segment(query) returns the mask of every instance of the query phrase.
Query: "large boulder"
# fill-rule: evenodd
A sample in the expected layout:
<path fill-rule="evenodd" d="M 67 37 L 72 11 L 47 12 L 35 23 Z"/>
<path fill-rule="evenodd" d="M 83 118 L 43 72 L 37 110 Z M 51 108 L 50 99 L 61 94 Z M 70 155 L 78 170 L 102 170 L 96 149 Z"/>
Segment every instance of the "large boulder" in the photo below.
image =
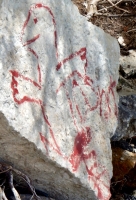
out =
<path fill-rule="evenodd" d="M 60 200 L 88 200 L 93 199 L 108 200 L 110 197 L 110 180 L 112 176 L 112 171 L 110 138 L 115 131 L 117 124 L 117 112 L 118 96 L 116 92 L 116 85 L 118 80 L 119 48 L 117 41 L 99 28 L 86 21 L 84 17 L 79 14 L 78 9 L 74 6 L 70 0 L 42 0 L 42 4 L 37 0 L 4 0 L 0 2 L 1 6 L 0 29 L 0 52 L 1 56 L 0 65 L 0 146 L 0 157 L 5 160 L 11 163 L 19 169 L 25 171 L 33 181 L 36 187 L 48 192 L 52 196 Z"/>

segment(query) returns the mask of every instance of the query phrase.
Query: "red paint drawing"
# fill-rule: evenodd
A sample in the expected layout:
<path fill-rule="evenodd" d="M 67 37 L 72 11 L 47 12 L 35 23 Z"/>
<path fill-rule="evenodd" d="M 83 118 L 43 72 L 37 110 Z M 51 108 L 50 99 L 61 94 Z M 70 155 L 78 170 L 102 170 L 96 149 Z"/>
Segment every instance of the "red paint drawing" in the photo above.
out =
<path fill-rule="evenodd" d="M 72 120 L 77 134 L 73 146 L 73 150 L 69 158 L 64 157 L 62 152 L 58 144 L 51 124 L 46 113 L 46 106 L 43 101 L 39 98 L 29 94 L 21 94 L 19 90 L 20 81 L 29 83 L 33 87 L 35 91 L 41 91 L 42 87 L 42 77 L 41 68 L 37 51 L 30 46 L 36 42 L 40 39 L 41 35 L 40 33 L 30 39 L 26 41 L 23 40 L 24 35 L 27 28 L 29 24 L 29 21 L 33 19 L 33 24 L 38 24 L 38 19 L 35 14 L 33 10 L 40 9 L 45 9 L 51 19 L 53 28 L 53 33 L 54 41 L 53 48 L 55 48 L 56 55 L 54 55 L 58 61 L 59 54 L 58 49 L 57 38 L 56 23 L 54 15 L 49 7 L 40 3 L 38 4 L 34 4 L 30 9 L 26 20 L 23 25 L 21 33 L 21 40 L 22 46 L 26 48 L 33 55 L 37 61 L 36 71 L 37 79 L 35 80 L 29 77 L 26 77 L 16 70 L 9 70 L 12 76 L 11 87 L 13 95 L 14 100 L 18 105 L 22 104 L 26 102 L 37 104 L 41 110 L 44 121 L 48 129 L 52 142 L 43 134 L 39 133 L 40 138 L 42 143 L 43 143 L 47 153 L 48 153 L 48 147 L 50 147 L 58 154 L 71 163 L 72 169 L 74 173 L 81 167 L 81 163 L 85 166 L 88 177 L 94 184 L 94 187 L 98 194 L 98 198 L 101 200 L 108 200 L 109 196 L 104 197 L 103 194 L 102 189 L 104 186 L 110 196 L 109 188 L 109 184 L 106 185 L 102 179 L 107 173 L 106 169 L 101 171 L 103 172 L 98 172 L 98 169 L 102 167 L 98 165 L 97 157 L 97 153 L 92 149 L 89 153 L 87 150 L 87 146 L 91 143 L 92 137 L 91 127 L 86 127 L 85 123 L 88 113 L 92 112 L 97 109 L 98 109 L 101 118 L 105 120 L 109 119 L 109 118 L 113 112 L 110 106 L 111 98 L 114 103 L 114 113 L 117 117 L 117 107 L 115 99 L 114 91 L 117 83 L 110 78 L 110 84 L 108 89 L 104 90 L 94 86 L 94 81 L 87 74 L 87 69 L 88 65 L 86 53 L 87 49 L 83 47 L 78 50 L 62 60 L 57 62 L 53 69 L 59 72 L 64 68 L 64 65 L 69 63 L 75 59 L 79 59 L 80 63 L 81 63 L 83 68 L 81 74 L 80 70 L 74 70 L 67 76 L 64 79 L 58 86 L 56 89 L 56 97 L 62 90 L 66 98 Z M 91 104 L 89 97 L 84 91 L 84 87 L 88 87 L 91 92 L 92 96 L 96 99 L 94 104 Z M 84 115 L 81 106 L 76 98 L 76 92 L 80 93 L 81 99 L 84 103 Z M 93 166 L 88 166 L 87 161 L 92 159 L 94 162 Z M 107 104 L 107 109 L 104 111 L 105 105 L 103 104 Z"/>

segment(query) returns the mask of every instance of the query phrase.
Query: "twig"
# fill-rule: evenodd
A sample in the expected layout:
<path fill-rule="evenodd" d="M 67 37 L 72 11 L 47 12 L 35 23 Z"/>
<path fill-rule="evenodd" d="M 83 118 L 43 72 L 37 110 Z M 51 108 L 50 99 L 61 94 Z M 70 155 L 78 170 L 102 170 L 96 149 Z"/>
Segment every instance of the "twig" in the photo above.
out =
<path fill-rule="evenodd" d="M 104 4 L 108 4 L 108 2 L 106 1 L 100 1 L 102 2 L 98 2 L 98 5 Z M 122 0 L 122 2 L 133 2 L 133 0 Z M 112 2 L 118 2 L 118 0 L 112 0 Z"/>
<path fill-rule="evenodd" d="M 108 6 L 110 7 L 105 7 L 99 10 L 98 11 L 98 12 L 104 10 L 106 10 L 114 6 Z M 123 1 L 124 0 L 121 0 L 115 4 L 113 5 L 117 5 Z"/>
<path fill-rule="evenodd" d="M 15 197 L 15 200 L 21 200 L 21 199 L 13 184 L 13 176 L 12 172 L 14 172 L 18 175 L 21 176 L 21 177 L 28 185 L 32 193 L 32 197 L 31 200 L 34 196 L 35 199 L 40 200 L 42 199 L 36 194 L 35 189 L 32 185 L 30 179 L 24 174 L 18 170 L 15 169 L 11 166 L 5 165 L 7 164 L 1 164 L 0 162 L 0 173 L 6 173 L 9 178 L 9 184 L 12 191 Z M 8 199 L 3 199 L 6 200 Z"/>
<path fill-rule="evenodd" d="M 111 5 L 119 10 L 129 13 L 130 13 L 130 12 L 124 9 L 120 8 L 114 4 L 111 0 L 107 0 Z"/>
<path fill-rule="evenodd" d="M 11 168 L 9 166 L 9 168 L 1 172 L 0 173 L 1 174 L 9 171 Z"/>
<path fill-rule="evenodd" d="M 136 29 L 132 29 L 132 30 L 127 31 L 127 33 L 131 32 L 136 31 Z"/>
<path fill-rule="evenodd" d="M 95 13 L 94 16 L 99 16 L 112 17 L 128 17 L 135 16 L 135 14 L 117 14 L 113 15 L 101 13 Z"/>
<path fill-rule="evenodd" d="M 3 192 L 2 199 L 4 200 L 8 200 L 5 194 L 4 189 Z"/>
<path fill-rule="evenodd" d="M 0 200 L 2 200 L 2 196 L 3 192 L 2 188 L 0 186 Z"/>
<path fill-rule="evenodd" d="M 21 199 L 17 191 L 14 187 L 13 182 L 13 175 L 11 170 L 9 173 L 9 185 L 14 195 L 15 199 L 16 200 L 21 200 Z"/>

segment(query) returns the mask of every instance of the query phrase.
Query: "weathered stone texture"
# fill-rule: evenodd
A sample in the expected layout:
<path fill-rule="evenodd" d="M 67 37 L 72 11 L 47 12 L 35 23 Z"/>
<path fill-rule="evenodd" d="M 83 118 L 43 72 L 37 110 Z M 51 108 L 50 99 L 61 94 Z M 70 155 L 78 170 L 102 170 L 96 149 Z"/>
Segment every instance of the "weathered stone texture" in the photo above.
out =
<path fill-rule="evenodd" d="M 120 76 L 117 88 L 118 90 L 119 95 L 123 96 L 130 95 L 136 95 L 136 64 L 135 66 L 136 60 L 136 51 L 134 50 L 129 50 L 129 55 L 127 56 L 120 56 Z"/>
<path fill-rule="evenodd" d="M 10 126 L 12 126 L 15 133 L 11 132 L 6 125 L 4 134 L 8 134 L 2 145 L 5 145 L 5 156 L 9 154 L 8 145 L 14 146 L 17 151 L 13 151 L 8 160 L 16 164 L 24 170 L 28 172 L 33 171 L 35 165 L 39 165 L 40 160 L 33 160 L 33 156 L 37 159 L 38 151 L 44 158 L 44 163 L 35 174 L 31 174 L 33 179 L 37 178 L 38 182 L 34 181 L 36 185 L 40 185 L 50 191 L 59 199 L 88 200 L 93 199 L 108 200 L 110 197 L 110 180 L 112 176 L 112 166 L 111 161 L 110 138 L 116 129 L 117 121 L 117 112 L 118 96 L 116 92 L 116 86 L 118 78 L 119 52 L 119 47 L 117 41 L 109 35 L 105 33 L 99 28 L 87 22 L 85 18 L 78 13 L 78 9 L 72 4 L 70 0 L 44 0 L 40 4 L 38 0 L 3 0 L 1 7 L 0 38 L 0 55 L 1 59 L 0 64 L 0 110 L 6 118 Z M 20 145 L 18 137 L 22 143 L 25 139 L 31 146 L 27 149 L 24 143 Z M 3 140 L 3 131 L 0 129 L 0 136 Z M 68 174 L 72 175 L 72 181 Z M 9 143 L 11 138 L 13 143 Z M 32 150 L 32 145 L 36 150 Z M 0 154 L 3 159 L 4 154 Z M 23 158 L 19 156 L 23 154 Z M 66 177 L 64 172 L 66 169 Z M 62 174 L 61 178 L 58 177 Z"/>
<path fill-rule="evenodd" d="M 130 138 L 134 136 L 136 136 L 136 95 L 130 95 L 128 96 L 124 96 L 120 97 L 119 104 L 119 109 L 118 122 L 118 126 L 112 139 L 114 141 L 120 140 L 122 138 Z"/>

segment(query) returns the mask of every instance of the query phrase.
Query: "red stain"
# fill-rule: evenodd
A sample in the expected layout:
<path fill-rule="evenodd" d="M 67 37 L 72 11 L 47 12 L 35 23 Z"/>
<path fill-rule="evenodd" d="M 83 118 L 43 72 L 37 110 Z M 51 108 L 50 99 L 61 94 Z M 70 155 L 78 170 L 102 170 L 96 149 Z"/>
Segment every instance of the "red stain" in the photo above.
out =
<path fill-rule="evenodd" d="M 81 162 L 87 159 L 91 158 L 93 152 L 88 153 L 90 154 L 85 154 L 84 151 L 85 151 L 85 147 L 90 143 L 91 139 L 91 132 L 89 127 L 85 127 L 85 130 L 83 130 L 80 132 L 78 132 L 76 137 L 75 138 L 73 152 L 71 155 L 69 160 L 72 165 L 72 167 L 73 171 L 77 171 L 79 167 Z"/>

